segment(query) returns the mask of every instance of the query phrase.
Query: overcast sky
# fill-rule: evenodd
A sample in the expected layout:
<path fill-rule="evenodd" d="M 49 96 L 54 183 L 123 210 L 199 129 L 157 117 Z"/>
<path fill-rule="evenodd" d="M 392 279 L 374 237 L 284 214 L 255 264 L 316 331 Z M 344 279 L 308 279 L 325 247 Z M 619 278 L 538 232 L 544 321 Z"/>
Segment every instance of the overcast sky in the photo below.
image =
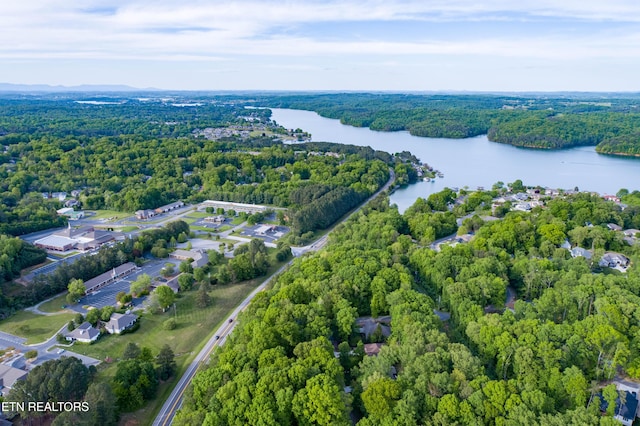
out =
<path fill-rule="evenodd" d="M 142 88 L 224 90 L 263 89 L 292 90 L 380 90 L 405 91 L 452 90 L 496 91 L 640 91 L 640 0 L 487 0 L 273 1 L 246 0 L 4 0 L 0 2 L 0 82 L 31 84 L 75 85 L 84 84 L 125 84 Z"/>

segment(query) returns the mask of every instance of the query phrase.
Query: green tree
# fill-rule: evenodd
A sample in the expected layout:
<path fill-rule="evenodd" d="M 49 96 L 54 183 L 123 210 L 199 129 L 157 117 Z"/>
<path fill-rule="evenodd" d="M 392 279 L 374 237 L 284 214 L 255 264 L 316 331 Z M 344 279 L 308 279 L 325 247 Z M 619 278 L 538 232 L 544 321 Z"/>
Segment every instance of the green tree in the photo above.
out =
<path fill-rule="evenodd" d="M 345 405 L 340 396 L 341 391 L 337 383 L 330 377 L 325 374 L 319 374 L 309 379 L 304 388 L 297 392 L 292 401 L 292 410 L 297 420 L 298 424 L 305 425 L 348 425 L 349 423 Z"/>
<path fill-rule="evenodd" d="M 86 288 L 82 279 L 72 279 L 69 283 L 67 289 L 68 289 L 68 293 L 66 297 L 68 303 L 73 304 L 77 303 L 85 294 Z"/>
<path fill-rule="evenodd" d="M 135 281 L 131 283 L 130 290 L 131 294 L 137 297 L 149 290 L 151 283 L 151 277 L 147 274 L 141 274 Z"/>
<path fill-rule="evenodd" d="M 85 317 L 85 320 L 95 327 L 100 319 L 102 314 L 101 309 L 95 308 L 94 309 L 90 309 L 87 313 Z"/>
<path fill-rule="evenodd" d="M 108 306 L 103 307 L 101 311 L 101 320 L 107 322 L 111 317 L 111 315 L 115 312 L 115 308 L 112 306 L 108 305 Z"/>
<path fill-rule="evenodd" d="M 180 288 L 181 291 L 186 291 L 191 290 L 192 287 L 194 282 L 194 276 L 190 273 L 183 273 L 178 277 L 178 281 Z"/>
<path fill-rule="evenodd" d="M 89 385 L 84 400 L 89 404 L 90 410 L 82 415 L 82 419 L 89 425 L 116 426 L 118 418 L 118 409 L 115 396 L 109 384 L 101 382 L 96 382 Z"/>
<path fill-rule="evenodd" d="M 129 342 L 125 348 L 122 358 L 126 360 L 131 359 L 137 359 L 141 352 L 140 348 L 136 343 L 130 342 Z"/>
<path fill-rule="evenodd" d="M 207 285 L 201 284 L 196 294 L 195 301 L 196 308 L 203 309 L 211 305 L 212 301 L 210 296 L 207 291 Z"/>
<path fill-rule="evenodd" d="M 393 409 L 395 405 L 401 396 L 402 390 L 399 384 L 395 381 L 387 377 L 376 376 L 378 377 L 370 382 L 362 394 L 362 400 L 365 408 L 371 419 L 375 421 L 380 421 L 386 417 Z"/>
<path fill-rule="evenodd" d="M 158 377 L 162 380 L 166 380 L 174 374 L 177 368 L 174 352 L 172 350 L 166 343 L 161 349 L 157 357 L 156 356 L 156 361 L 158 368 Z"/>
<path fill-rule="evenodd" d="M 152 294 L 152 297 L 156 298 L 160 309 L 165 310 L 174 302 L 175 298 L 175 294 L 170 287 L 165 285 L 161 285 L 156 288 Z"/>

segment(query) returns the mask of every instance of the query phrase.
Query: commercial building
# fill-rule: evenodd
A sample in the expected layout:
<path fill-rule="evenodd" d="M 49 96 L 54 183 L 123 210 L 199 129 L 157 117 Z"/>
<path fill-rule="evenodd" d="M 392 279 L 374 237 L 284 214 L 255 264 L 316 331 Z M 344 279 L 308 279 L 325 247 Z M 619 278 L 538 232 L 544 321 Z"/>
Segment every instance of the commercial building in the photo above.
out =
<path fill-rule="evenodd" d="M 225 210 L 225 211 L 232 210 L 236 212 L 245 212 L 251 214 L 259 212 L 265 212 L 268 208 L 267 206 L 252 204 L 238 203 L 221 201 L 213 200 L 206 200 L 200 204 L 198 210 L 205 210 L 207 207 L 211 207 L 215 209 L 221 208 Z"/>
<path fill-rule="evenodd" d="M 115 235 L 107 231 L 97 230 L 90 226 L 81 227 L 77 229 L 72 229 L 70 224 L 68 228 L 54 233 L 48 236 L 35 241 L 35 245 L 49 251 L 65 252 L 73 249 L 80 250 L 84 250 L 95 249 L 108 242 L 115 240 Z"/>
<path fill-rule="evenodd" d="M 107 285 L 117 281 L 123 277 L 128 275 L 136 270 L 136 266 L 133 262 L 129 262 L 115 268 L 111 271 L 106 272 L 85 282 L 84 284 L 86 289 L 85 293 L 88 294 L 101 288 Z"/>
<path fill-rule="evenodd" d="M 155 209 L 151 209 L 139 210 L 135 212 L 136 218 L 142 220 L 148 219 L 156 216 L 162 214 L 184 207 L 184 202 L 180 201 L 172 203 L 159 207 Z"/>

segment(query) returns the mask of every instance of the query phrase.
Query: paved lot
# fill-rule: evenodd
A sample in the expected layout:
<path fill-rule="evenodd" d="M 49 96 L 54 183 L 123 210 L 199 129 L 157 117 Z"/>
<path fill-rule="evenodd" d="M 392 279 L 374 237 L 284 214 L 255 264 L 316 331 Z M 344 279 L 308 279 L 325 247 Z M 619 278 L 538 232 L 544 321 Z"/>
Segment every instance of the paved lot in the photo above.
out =
<path fill-rule="evenodd" d="M 84 314 L 88 311 L 82 307 L 88 305 L 96 308 L 100 308 L 111 305 L 115 306 L 116 302 L 115 296 L 122 291 L 129 293 L 131 283 L 137 279 L 140 275 L 145 274 L 149 275 L 152 279 L 160 274 L 160 270 L 164 267 L 166 263 L 172 263 L 178 268 L 180 261 L 175 259 L 159 259 L 157 260 L 152 260 L 132 274 L 117 282 L 110 284 L 105 287 L 82 298 L 79 303 L 69 307 L 71 310 Z M 133 305 L 136 307 L 141 305 L 143 298 L 139 298 L 133 300 Z"/>
<path fill-rule="evenodd" d="M 263 234 L 255 232 L 261 227 L 265 225 L 261 224 L 257 224 L 253 226 L 246 226 L 241 233 L 242 236 L 246 236 L 248 238 L 257 238 L 261 239 L 266 242 L 270 243 L 274 243 L 278 241 L 281 237 L 287 234 L 291 230 L 285 226 L 279 226 L 274 225 L 274 231 L 268 231 Z"/>
<path fill-rule="evenodd" d="M 231 225 L 232 220 L 228 218 L 225 218 L 225 221 L 220 223 L 215 223 L 206 221 L 202 218 L 193 223 L 193 225 L 207 228 L 208 229 L 215 230 L 225 225 Z"/>

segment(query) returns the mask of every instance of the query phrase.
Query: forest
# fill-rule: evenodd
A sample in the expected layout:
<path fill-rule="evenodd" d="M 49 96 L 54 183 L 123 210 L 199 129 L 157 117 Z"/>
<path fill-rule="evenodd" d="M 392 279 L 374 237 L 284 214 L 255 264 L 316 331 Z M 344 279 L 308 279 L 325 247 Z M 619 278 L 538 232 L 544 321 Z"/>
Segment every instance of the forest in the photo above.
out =
<path fill-rule="evenodd" d="M 640 276 L 637 269 L 638 251 L 605 225 L 636 226 L 640 218 L 638 208 L 625 209 L 586 193 L 551 200 L 529 212 L 508 212 L 501 220 L 483 221 L 480 200 L 496 193 L 479 193 L 471 202 L 450 213 L 446 206 L 453 194 L 445 192 L 420 201 L 403 215 L 382 195 L 331 234 L 326 250 L 299 259 L 278 279 L 273 288 L 258 295 L 241 317 L 231 339 L 215 352 L 209 367 L 197 374 L 174 424 L 351 425 L 453 425 L 506 425 L 617 424 L 610 412 L 600 412 L 601 399 L 613 406 L 617 393 L 608 380 L 621 377 L 640 378 Z M 434 251 L 426 245 L 438 235 L 458 227 L 442 215 L 460 215 L 469 210 L 480 214 L 464 221 L 458 233 L 475 230 L 472 241 Z M 621 251 L 631 259 L 631 267 L 624 273 L 599 266 L 598 259 L 607 250 Z M 571 246 L 591 247 L 594 258 L 573 257 L 562 244 L 566 239 Z M 518 296 L 509 309 L 505 307 L 508 288 Z M 363 327 L 366 322 L 373 323 L 373 332 Z"/>
<path fill-rule="evenodd" d="M 4 149 L 0 171 L 0 234 L 19 235 L 65 225 L 66 219 L 55 214 L 64 205 L 50 194 L 77 191 L 78 208 L 91 210 L 104 209 L 131 212 L 141 209 L 151 209 L 174 201 L 197 202 L 209 199 L 287 207 L 297 214 L 295 223 L 300 225 L 298 234 L 325 227 L 388 180 L 388 168 L 403 163 L 386 153 L 366 148 L 324 143 L 285 145 L 275 136 L 254 135 L 247 138 L 229 138 L 214 141 L 192 135 L 199 126 L 223 127 L 244 122 L 247 115 L 254 121 L 263 121 L 276 135 L 286 130 L 267 122 L 270 110 L 256 109 L 248 110 L 237 104 L 210 99 L 193 107 L 176 107 L 166 103 L 128 100 L 112 105 L 79 104 L 71 100 L 31 99 L 0 99 L 0 144 Z M 296 212 L 303 207 L 290 199 L 291 193 L 320 183 L 328 188 L 323 198 L 314 201 L 321 217 L 310 217 L 309 212 Z M 329 218 L 325 204 L 333 209 Z"/>
<path fill-rule="evenodd" d="M 479 95 L 353 94 L 314 94 L 269 96 L 257 99 L 262 106 L 310 110 L 329 118 L 339 119 L 343 124 L 383 131 L 409 131 L 412 135 L 436 138 L 464 138 L 486 134 L 491 141 L 529 148 L 558 149 L 579 146 L 596 146 L 599 153 L 622 155 L 638 155 L 640 151 L 640 140 L 637 129 L 640 124 L 640 113 L 636 110 L 640 104 L 640 99 L 634 95 L 612 94 L 607 96 L 582 94 L 526 95 Z"/>

